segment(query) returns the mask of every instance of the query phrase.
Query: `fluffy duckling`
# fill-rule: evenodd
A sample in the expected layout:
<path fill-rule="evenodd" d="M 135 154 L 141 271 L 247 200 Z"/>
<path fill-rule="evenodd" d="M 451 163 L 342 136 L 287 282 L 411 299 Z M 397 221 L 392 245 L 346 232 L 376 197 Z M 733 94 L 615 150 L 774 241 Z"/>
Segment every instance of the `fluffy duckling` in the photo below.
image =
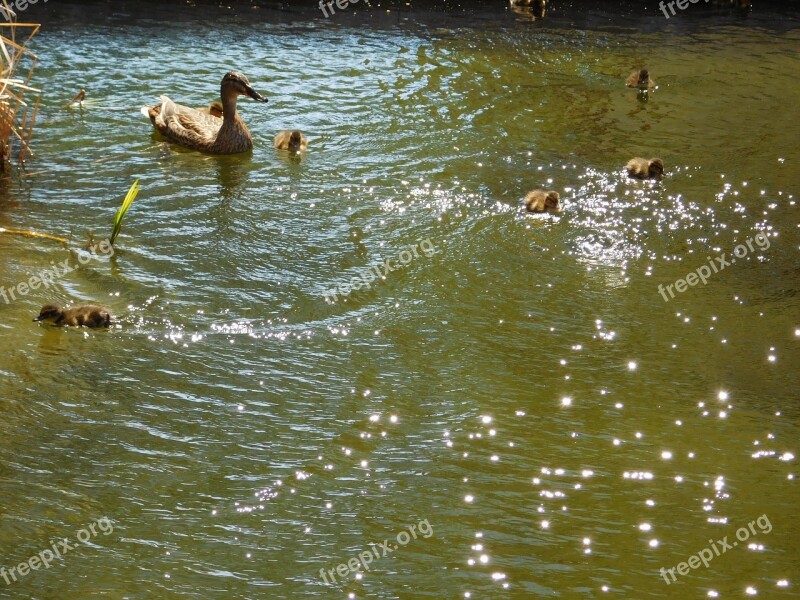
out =
<path fill-rule="evenodd" d="M 632 88 L 636 88 L 644 90 L 655 88 L 655 83 L 647 69 L 642 69 L 637 71 L 633 71 L 626 80 L 626 86 Z"/>
<path fill-rule="evenodd" d="M 537 18 L 544 18 L 546 14 L 546 0 L 510 0 L 511 10 L 516 13 L 530 18 L 534 20 Z"/>
<path fill-rule="evenodd" d="M 664 170 L 663 161 L 657 157 L 649 160 L 639 157 L 635 157 L 628 162 L 626 167 L 629 177 L 641 179 L 659 179 L 663 176 Z"/>
<path fill-rule="evenodd" d="M 107 327 L 111 324 L 113 317 L 107 309 L 101 306 L 95 305 L 83 305 L 65 309 L 56 304 L 51 304 L 43 306 L 39 315 L 34 321 L 45 321 L 50 322 L 57 326 L 68 325 L 66 326 Z"/>
<path fill-rule="evenodd" d="M 297 130 L 283 130 L 277 134 L 274 140 L 274 146 L 276 149 L 289 150 L 293 152 L 299 152 L 307 150 L 307 138 L 303 133 Z"/>
<path fill-rule="evenodd" d="M 211 102 L 208 106 L 198 109 L 199 111 L 216 117 L 221 119 L 223 115 L 223 106 L 221 100 L 216 100 Z"/>
<path fill-rule="evenodd" d="M 548 212 L 553 213 L 557 213 L 561 212 L 560 202 L 560 198 L 558 193 L 554 191 L 537 190 L 533 190 L 526 195 L 524 201 L 526 208 L 529 212 L 538 213 Z"/>

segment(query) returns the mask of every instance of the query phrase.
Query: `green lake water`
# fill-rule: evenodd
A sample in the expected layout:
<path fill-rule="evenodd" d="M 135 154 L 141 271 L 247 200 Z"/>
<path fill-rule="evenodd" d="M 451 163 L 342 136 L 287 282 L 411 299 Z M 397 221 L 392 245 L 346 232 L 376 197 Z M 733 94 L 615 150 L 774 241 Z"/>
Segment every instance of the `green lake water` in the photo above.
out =
<path fill-rule="evenodd" d="M 746 16 L 697 4 L 667 22 L 656 8 L 616 15 L 569 6 L 533 22 L 498 6 L 452 13 L 361 7 L 324 19 L 315 5 L 232 9 L 137 3 L 75 4 L 29 6 L 24 19 L 45 22 L 31 47 L 40 58 L 32 84 L 44 90 L 33 142 L 34 160 L 0 180 L 0 225 L 74 237 L 72 246 L 108 235 L 114 213 L 135 178 L 142 184 L 113 254 L 80 264 L 78 254 L 53 241 L 0 235 L 0 283 L 7 291 L 54 264 L 76 267 L 52 284 L 0 304 L 0 567 L 13 568 L 66 537 L 76 546 L 48 566 L 0 583 L 0 598 L 221 599 L 278 598 L 692 598 L 798 598 L 800 539 L 797 453 L 800 449 L 800 171 L 800 53 L 800 12 L 795 8 L 754 9 Z M 137 108 L 167 93 L 174 101 L 199 107 L 218 97 L 221 76 L 240 69 L 270 103 L 239 102 L 256 144 L 251 155 L 216 157 L 179 149 L 156 136 Z M 120 318 L 111 331 L 60 329 L 31 322 L 43 303 L 103 302 Z M 520 199 L 537 186 L 559 191 L 565 208 L 560 216 L 525 215 Z M 662 157 L 668 175 L 658 183 L 627 180 L 622 168 L 632 156 Z M 723 255 L 729 265 L 666 302 L 659 291 Z M 334 302 L 325 295 L 387 260 L 408 263 Z M 282 128 L 301 128 L 310 139 L 302 161 L 272 149 L 272 137 Z M 662 574 L 726 537 L 731 548 L 668 584 Z M 647 64 L 659 87 L 645 100 L 622 84 L 631 69 Z M 368 572 L 336 574 L 336 567 L 374 547 Z M 96 104 L 79 111 L 62 108 L 81 87 Z"/>

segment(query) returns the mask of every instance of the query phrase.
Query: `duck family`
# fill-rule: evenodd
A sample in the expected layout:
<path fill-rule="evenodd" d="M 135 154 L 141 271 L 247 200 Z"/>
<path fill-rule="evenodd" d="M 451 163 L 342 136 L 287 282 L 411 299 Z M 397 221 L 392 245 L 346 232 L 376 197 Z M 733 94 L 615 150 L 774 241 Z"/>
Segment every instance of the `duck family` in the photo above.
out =
<path fill-rule="evenodd" d="M 232 154 L 250 151 L 253 146 L 252 135 L 236 110 L 239 96 L 245 96 L 264 104 L 268 99 L 255 90 L 245 75 L 236 70 L 225 74 L 220 85 L 220 100 L 213 101 L 207 106 L 195 109 L 175 103 L 167 95 L 162 95 L 160 104 L 143 107 L 140 111 L 150 119 L 155 129 L 172 142 L 190 149 L 212 154 Z M 95 304 L 82 305 L 65 309 L 55 303 L 43 307 L 35 321 L 44 321 L 60 326 L 108 327 L 114 321 L 109 309 Z M 527 193 L 523 201 L 526 212 L 558 214 L 562 211 L 560 195 L 554 190 L 535 189 Z M 664 174 L 664 162 L 659 158 L 648 159 L 634 156 L 625 166 L 628 176 L 639 180 L 660 179 Z M 273 144 L 276 149 L 299 153 L 307 150 L 308 140 L 300 130 L 282 130 L 274 137 Z M 648 70 L 643 68 L 631 73 L 626 80 L 626 86 L 645 90 L 651 89 L 656 86 Z M 517 6 L 536 6 L 535 1 L 522 0 Z"/>
<path fill-rule="evenodd" d="M 157 131 L 174 143 L 187 148 L 211 154 L 234 154 L 249 151 L 253 146 L 252 135 L 236 110 L 239 96 L 246 96 L 260 103 L 266 103 L 267 99 L 254 89 L 245 75 L 236 71 L 225 74 L 221 82 L 220 93 L 222 112 L 221 116 L 211 112 L 214 104 L 210 105 L 207 111 L 188 107 L 175 103 L 167 95 L 162 95 L 160 104 L 142 108 L 142 113 L 149 118 Z"/>

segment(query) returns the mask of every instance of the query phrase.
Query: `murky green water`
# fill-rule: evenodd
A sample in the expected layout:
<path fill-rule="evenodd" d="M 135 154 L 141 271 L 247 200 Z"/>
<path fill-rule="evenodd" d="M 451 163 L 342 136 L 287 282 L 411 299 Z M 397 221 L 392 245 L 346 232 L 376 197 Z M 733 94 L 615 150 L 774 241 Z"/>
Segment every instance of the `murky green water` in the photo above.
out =
<path fill-rule="evenodd" d="M 51 16 L 34 46 L 41 59 L 35 82 L 47 91 L 35 133 L 36 161 L 1 183 L 0 226 L 103 238 L 130 183 L 139 177 L 143 190 L 129 213 L 114 258 L 93 259 L 53 285 L 1 305 L 0 565 L 8 570 L 61 540 L 88 539 L 49 566 L 0 584 L 2 598 L 564 597 L 687 598 L 796 597 L 800 569 L 797 478 L 800 315 L 798 191 L 798 13 L 755 13 L 745 20 L 719 13 L 649 21 L 647 34 L 623 18 L 605 28 L 571 27 L 578 13 L 553 12 L 547 21 L 525 22 L 505 11 L 469 16 L 353 12 L 325 21 L 312 9 L 171 12 L 152 4 L 95 16 L 93 8 L 49 5 Z M 196 107 L 216 98 L 222 73 L 243 70 L 270 104 L 240 103 L 257 144 L 252 156 L 210 157 L 176 149 L 155 136 L 136 108 L 163 93 Z M 78 266 L 78 256 L 52 242 L 0 236 L 0 283 L 6 290 L 55 263 Z M 30 322 L 43 303 L 105 302 L 122 320 L 111 332 L 53 329 Z M 344 299 L 325 301 L 329 290 L 427 240 L 434 248 Z M 746 244 L 743 257 L 667 302 L 657 292 L 724 253 L 728 262 L 737 244 Z M 523 193 L 540 185 L 560 191 L 566 209 L 560 217 L 528 217 L 519 210 Z M 663 157 L 669 176 L 657 184 L 628 181 L 621 166 L 634 155 Z M 273 151 L 270 139 L 283 127 L 299 127 L 310 135 L 310 151 L 301 163 Z M 658 570 L 673 568 L 726 536 L 731 548 L 668 585 Z M 660 87 L 645 103 L 621 84 L 628 72 L 646 61 Z M 378 554 L 362 577 L 335 569 L 373 545 Z M 66 111 L 61 108 L 80 87 L 109 110 Z M 762 231 L 769 244 L 747 246 Z"/>

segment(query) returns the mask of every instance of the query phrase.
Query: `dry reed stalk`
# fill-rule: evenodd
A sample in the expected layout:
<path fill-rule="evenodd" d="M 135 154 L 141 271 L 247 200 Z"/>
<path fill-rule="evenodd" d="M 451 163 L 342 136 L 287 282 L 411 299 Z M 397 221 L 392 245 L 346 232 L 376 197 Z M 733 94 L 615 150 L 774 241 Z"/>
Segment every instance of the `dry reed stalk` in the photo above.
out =
<path fill-rule="evenodd" d="M 0 35 L 0 170 L 10 161 L 15 143 L 19 145 L 18 160 L 22 164 L 31 152 L 30 143 L 39 105 L 39 90 L 29 85 L 39 58 L 26 47 L 39 30 L 40 25 L 33 23 L 17 23 L 15 15 L 10 23 L 0 23 Z M 32 113 L 29 118 L 30 105 L 24 101 L 26 91 L 35 94 Z M 7 0 L 0 0 L 4 13 L 14 15 Z M 17 33 L 18 28 L 22 36 L 19 44 Z"/>
<path fill-rule="evenodd" d="M 29 230 L 24 230 L 0 227 L 0 234 L 4 234 L 21 235 L 27 237 L 47 239 L 67 244 L 70 241 L 68 239 L 46 233 L 42 233 Z"/>

